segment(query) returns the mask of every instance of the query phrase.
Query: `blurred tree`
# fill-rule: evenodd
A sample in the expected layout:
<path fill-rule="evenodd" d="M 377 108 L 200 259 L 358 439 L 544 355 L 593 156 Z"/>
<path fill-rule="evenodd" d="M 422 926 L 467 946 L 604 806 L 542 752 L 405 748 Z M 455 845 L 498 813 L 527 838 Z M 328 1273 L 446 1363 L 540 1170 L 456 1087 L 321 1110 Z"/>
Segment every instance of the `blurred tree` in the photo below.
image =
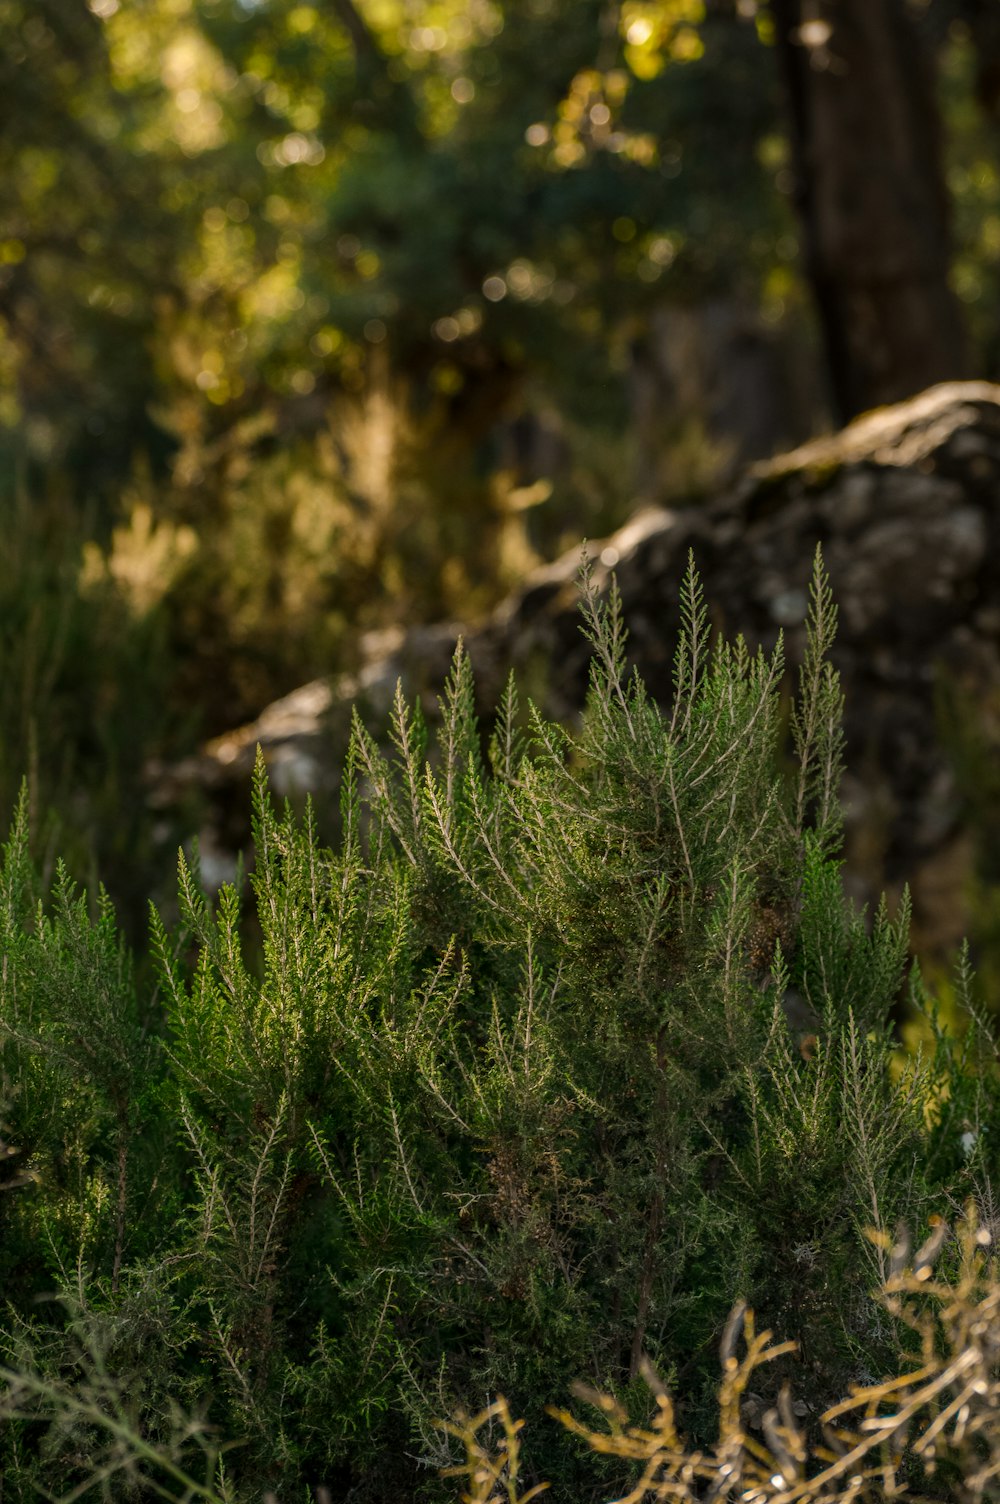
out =
<path fill-rule="evenodd" d="M 931 59 L 903 0 L 771 0 L 776 44 L 787 87 L 799 210 L 803 223 L 806 265 L 816 298 L 836 406 L 844 420 L 865 409 L 907 397 L 933 383 L 970 373 L 959 306 L 950 285 L 949 208 L 942 167 L 940 131 Z"/>
<path fill-rule="evenodd" d="M 961 0 L 959 10 L 961 18 L 968 26 L 976 48 L 976 93 L 979 104 L 994 123 L 1000 124 L 1000 8 L 991 0 Z"/>

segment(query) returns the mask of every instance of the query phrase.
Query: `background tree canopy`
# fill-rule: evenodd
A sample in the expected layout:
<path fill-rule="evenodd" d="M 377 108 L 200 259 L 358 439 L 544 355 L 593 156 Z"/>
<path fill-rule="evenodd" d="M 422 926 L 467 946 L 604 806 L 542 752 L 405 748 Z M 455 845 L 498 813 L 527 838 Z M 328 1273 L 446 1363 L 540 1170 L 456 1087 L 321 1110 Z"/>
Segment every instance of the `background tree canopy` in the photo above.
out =
<path fill-rule="evenodd" d="M 7 542 L 0 571 L 0 627 L 5 647 L 3 795 L 29 767 L 42 805 L 67 809 L 113 875 L 116 853 L 137 860 L 142 764 L 245 717 L 291 684 L 349 661 L 358 629 L 484 609 L 534 561 L 620 522 L 637 503 L 695 499 L 731 475 L 735 465 L 944 376 L 997 374 L 1000 289 L 1000 26 L 990 0 L 142 0 L 0 0 L 0 174 L 0 485 Z"/>

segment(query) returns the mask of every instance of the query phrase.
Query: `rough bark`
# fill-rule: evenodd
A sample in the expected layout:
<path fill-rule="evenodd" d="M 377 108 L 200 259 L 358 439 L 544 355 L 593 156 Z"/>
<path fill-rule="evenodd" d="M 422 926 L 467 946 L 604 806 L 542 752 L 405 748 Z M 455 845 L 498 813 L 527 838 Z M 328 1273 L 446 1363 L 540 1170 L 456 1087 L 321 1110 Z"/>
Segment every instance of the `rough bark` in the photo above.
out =
<path fill-rule="evenodd" d="M 825 342 L 834 404 L 843 421 L 874 406 L 902 400 L 927 386 L 966 375 L 966 351 L 958 303 L 949 286 L 948 200 L 943 174 L 931 59 L 901 0 L 772 0 L 777 49 L 787 89 L 797 190 L 807 266 Z"/>

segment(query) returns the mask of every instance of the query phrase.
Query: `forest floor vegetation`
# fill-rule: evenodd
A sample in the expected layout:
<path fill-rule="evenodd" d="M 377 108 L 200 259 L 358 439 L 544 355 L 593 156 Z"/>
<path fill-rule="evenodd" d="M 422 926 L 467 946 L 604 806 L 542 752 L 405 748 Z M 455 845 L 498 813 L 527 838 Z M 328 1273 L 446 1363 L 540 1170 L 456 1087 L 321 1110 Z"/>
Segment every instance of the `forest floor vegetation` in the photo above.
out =
<path fill-rule="evenodd" d="M 148 964 L 135 965 L 106 894 L 87 899 L 61 868 L 45 883 L 30 857 L 28 794 L 22 797 L 0 865 L 0 1069 L 4 1150 L 0 1180 L 0 1469 L 7 1498 L 249 1500 L 449 1501 L 462 1474 L 470 1501 L 524 1503 L 543 1483 L 572 1504 L 602 1498 L 761 1501 L 1000 1497 L 997 1283 L 991 1259 L 1000 1116 L 995 1044 L 963 956 L 953 988 L 963 1027 L 946 1029 L 907 949 L 907 909 L 858 914 L 845 898 L 839 865 L 842 692 L 828 656 L 837 614 L 817 556 L 805 657 L 788 707 L 781 642 L 770 655 L 712 637 L 693 564 L 685 582 L 672 705 L 661 710 L 629 668 L 618 593 L 600 605 L 585 574 L 581 607 L 594 665 L 580 733 L 547 721 L 509 683 L 489 737 L 476 722 L 469 659 L 458 648 L 434 736 L 398 691 L 388 754 L 358 719 L 343 772 L 339 847 L 321 847 L 312 814 L 274 808 L 262 758 L 254 778 L 254 870 L 210 897 L 192 857 L 180 856 L 176 923 L 151 908 Z M 903 1056 L 894 1023 L 904 990 L 927 1021 L 923 1053 Z M 548 1410 L 579 1384 L 604 1428 Z M 946 1243 L 947 1221 L 972 1201 L 963 1237 Z M 898 1227 L 930 1230 L 911 1260 Z"/>

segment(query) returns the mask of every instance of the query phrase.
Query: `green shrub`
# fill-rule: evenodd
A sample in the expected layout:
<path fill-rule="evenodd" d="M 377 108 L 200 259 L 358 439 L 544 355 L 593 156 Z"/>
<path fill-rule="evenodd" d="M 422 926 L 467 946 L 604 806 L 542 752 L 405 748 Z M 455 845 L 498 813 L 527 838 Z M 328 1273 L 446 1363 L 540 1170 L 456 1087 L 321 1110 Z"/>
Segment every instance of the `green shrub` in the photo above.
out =
<path fill-rule="evenodd" d="M 648 1362 L 643 1373 L 654 1399 L 653 1414 L 637 1425 L 614 1397 L 577 1384 L 577 1396 L 601 1415 L 597 1425 L 553 1407 L 549 1413 L 597 1454 L 619 1458 L 631 1465 L 634 1483 L 618 1504 L 665 1500 L 688 1504 L 735 1498 L 750 1504 L 876 1504 L 903 1496 L 978 1504 L 1000 1497 L 999 1351 L 1000 1293 L 992 1235 L 971 1205 L 960 1229 L 958 1260 L 940 1257 L 950 1233 L 942 1219 L 910 1262 L 910 1237 L 875 1239 L 889 1257 L 889 1277 L 880 1295 L 888 1314 L 918 1337 L 899 1374 L 873 1384 L 852 1386 L 851 1394 L 809 1421 L 809 1408 L 784 1384 L 773 1406 L 765 1407 L 750 1386 L 759 1381 L 762 1369 L 795 1348 L 793 1343 L 773 1343 L 770 1331 L 756 1333 L 753 1313 L 741 1302 L 733 1309 L 719 1345 L 722 1366 L 716 1438 L 693 1450 L 678 1431 L 672 1397 Z M 545 1481 L 523 1491 L 520 1484 L 523 1421 L 514 1421 L 502 1396 L 480 1413 L 441 1423 L 462 1445 L 466 1457 L 447 1473 L 468 1480 L 465 1504 L 526 1504 L 549 1486 Z M 935 1277 L 935 1261 L 952 1266 Z"/>
<path fill-rule="evenodd" d="M 342 781 L 343 838 L 336 853 L 319 848 L 312 819 L 274 811 L 261 762 L 254 783 L 256 865 L 245 892 L 227 886 L 212 903 L 182 857 L 178 925 L 151 918 L 156 991 L 139 992 L 106 902 L 93 924 L 65 876 L 38 907 L 22 809 L 5 852 L 0 887 L 0 1057 L 12 1180 L 0 1203 L 0 1275 L 8 1305 L 2 1341 L 11 1376 L 0 1464 L 15 1498 L 40 1485 L 60 1497 L 98 1484 L 109 1499 L 176 1482 L 196 1449 L 208 1488 L 228 1499 L 301 1498 L 306 1485 L 356 1500 L 451 1497 L 437 1470 L 456 1460 L 434 1419 L 502 1391 L 528 1420 L 522 1474 L 580 1500 L 629 1482 L 620 1458 L 595 1464 L 541 1412 L 575 1380 L 634 1399 L 647 1361 L 685 1395 L 687 1427 L 697 1440 L 713 1428 L 716 1347 L 733 1303 L 751 1294 L 763 1319 L 798 1345 L 760 1379 L 766 1403 L 793 1367 L 796 1393 L 813 1408 L 896 1362 L 899 1338 L 869 1294 L 888 1269 L 886 1229 L 921 1218 L 989 1172 L 997 1104 L 988 1038 L 974 1018 L 960 1048 L 938 1028 L 932 1055 L 898 1069 L 891 1020 L 907 957 L 907 915 L 856 915 L 844 899 L 837 863 L 841 692 L 826 656 L 836 615 L 817 561 L 806 658 L 792 715 L 793 770 L 785 757 L 781 651 L 753 656 L 742 641 L 712 644 L 694 569 L 686 581 L 673 706 L 663 712 L 627 672 L 620 604 L 584 591 L 584 626 L 595 648 L 590 699 L 578 737 L 521 708 L 511 682 L 486 748 L 474 715 L 469 659 L 458 651 L 433 737 L 399 692 L 386 748 L 357 724 Z M 210 1434 L 239 1443 L 217 1460 Z"/>

